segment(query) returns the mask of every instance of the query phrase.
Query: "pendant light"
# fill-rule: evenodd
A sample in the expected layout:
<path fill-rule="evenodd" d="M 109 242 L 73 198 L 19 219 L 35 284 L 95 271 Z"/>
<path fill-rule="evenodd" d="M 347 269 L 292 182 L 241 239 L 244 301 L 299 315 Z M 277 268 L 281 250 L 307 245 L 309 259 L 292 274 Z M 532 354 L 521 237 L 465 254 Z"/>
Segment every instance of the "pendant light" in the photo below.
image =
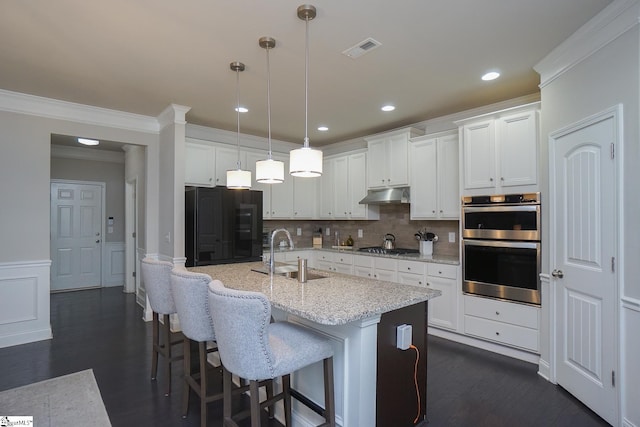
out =
<path fill-rule="evenodd" d="M 227 170 L 227 188 L 234 189 L 251 189 L 251 171 L 241 170 L 240 149 L 240 112 L 239 89 L 239 73 L 245 69 L 245 65 L 240 62 L 232 62 L 230 65 L 230 69 L 236 72 L 236 101 L 237 123 L 237 151 L 238 155 L 237 160 L 237 169 L 233 170 Z"/>
<path fill-rule="evenodd" d="M 309 21 L 316 17 L 316 9 L 313 5 L 304 5 L 298 6 L 297 15 L 300 19 L 304 20 L 306 25 L 305 48 L 305 133 L 304 144 L 302 148 L 296 149 L 290 151 L 290 175 L 298 177 L 316 177 L 322 175 L 322 168 L 323 158 L 322 151 L 313 149 L 309 147 L 308 127 L 308 79 L 309 57 Z"/>
<path fill-rule="evenodd" d="M 273 184 L 282 183 L 284 180 L 284 162 L 272 159 L 271 134 L 271 116 L 270 93 L 270 73 L 269 50 L 276 46 L 276 42 L 274 38 L 264 36 L 259 39 L 259 46 L 266 50 L 267 64 L 267 98 L 268 128 L 268 142 L 269 146 L 268 157 L 267 159 L 256 162 L 256 181 L 262 183 Z"/>

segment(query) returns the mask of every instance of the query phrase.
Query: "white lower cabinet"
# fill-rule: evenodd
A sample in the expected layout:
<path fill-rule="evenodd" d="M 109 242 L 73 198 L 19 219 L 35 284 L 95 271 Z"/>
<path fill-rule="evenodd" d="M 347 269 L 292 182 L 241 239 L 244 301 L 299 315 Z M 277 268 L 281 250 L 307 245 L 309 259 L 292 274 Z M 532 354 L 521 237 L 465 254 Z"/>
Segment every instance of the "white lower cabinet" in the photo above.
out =
<path fill-rule="evenodd" d="M 439 264 L 429 264 L 427 267 L 427 287 L 441 291 L 441 296 L 429 301 L 428 314 L 428 324 L 435 327 L 442 328 L 454 331 L 458 330 L 458 296 L 460 293 L 458 283 L 458 272 L 460 266 Z"/>
<path fill-rule="evenodd" d="M 416 261 L 398 260 L 398 281 L 399 283 L 422 287 L 426 286 L 425 274 L 426 270 L 426 263 Z"/>
<path fill-rule="evenodd" d="M 466 334 L 535 352 L 539 352 L 539 341 L 538 337 L 539 323 L 539 308 L 531 306 L 490 299 L 464 295 L 464 330 Z"/>
<path fill-rule="evenodd" d="M 386 281 L 397 282 L 397 260 L 388 258 L 373 258 L 373 278 L 379 280 Z"/>
<path fill-rule="evenodd" d="M 353 258 L 354 275 L 359 277 L 372 278 L 373 276 L 373 257 L 369 256 L 358 255 L 354 255 Z"/>

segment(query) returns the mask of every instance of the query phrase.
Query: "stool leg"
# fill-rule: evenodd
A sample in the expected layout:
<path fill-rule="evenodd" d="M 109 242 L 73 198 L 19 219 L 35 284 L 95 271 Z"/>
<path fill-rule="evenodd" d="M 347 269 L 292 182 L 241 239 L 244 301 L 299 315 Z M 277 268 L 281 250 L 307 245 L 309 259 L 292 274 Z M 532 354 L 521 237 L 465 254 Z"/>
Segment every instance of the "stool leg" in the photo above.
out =
<path fill-rule="evenodd" d="M 155 312 L 153 312 L 152 317 L 152 361 L 151 376 L 151 380 L 155 380 L 157 377 L 158 353 L 159 343 L 159 327 L 158 314 Z"/>
<path fill-rule="evenodd" d="M 207 395 L 207 355 L 206 342 L 199 342 L 199 349 L 200 371 L 200 396 L 201 418 L 201 427 L 206 427 L 207 419 L 207 403 L 206 399 Z"/>
<path fill-rule="evenodd" d="M 261 423 L 260 396 L 259 398 L 259 382 L 251 379 L 250 384 L 250 403 L 251 423 L 251 427 L 260 427 Z"/>
<path fill-rule="evenodd" d="M 163 315 L 164 328 L 163 326 L 164 338 L 163 336 L 164 344 L 163 343 L 164 350 L 163 354 L 164 358 L 164 367 L 166 382 L 166 387 L 165 396 L 169 396 L 171 391 L 171 360 L 172 356 L 171 349 L 171 341 L 170 320 L 169 315 Z"/>
<path fill-rule="evenodd" d="M 232 375 L 223 365 L 223 425 L 228 425 L 226 424 L 232 425 L 231 420 L 232 422 Z"/>
<path fill-rule="evenodd" d="M 265 386 L 267 399 L 268 400 L 272 398 L 274 394 L 274 381 L 269 379 Z M 266 408 L 268 409 L 268 413 L 269 419 L 274 419 L 275 417 L 275 403 Z"/>
<path fill-rule="evenodd" d="M 191 360 L 190 339 L 185 337 L 183 341 L 183 362 L 184 370 L 183 393 L 183 400 L 182 417 L 186 418 L 188 412 L 190 391 L 190 385 L 188 379 L 191 375 Z"/>
<path fill-rule="evenodd" d="M 325 418 L 331 427 L 335 427 L 335 407 L 334 390 L 333 367 L 333 356 L 323 360 L 324 370 L 324 381 L 325 403 Z"/>
<path fill-rule="evenodd" d="M 292 406 L 290 390 L 290 375 L 288 374 L 282 377 L 283 394 L 284 394 L 283 398 L 285 418 L 285 427 L 291 427 L 291 422 L 292 414 L 291 416 Z"/>

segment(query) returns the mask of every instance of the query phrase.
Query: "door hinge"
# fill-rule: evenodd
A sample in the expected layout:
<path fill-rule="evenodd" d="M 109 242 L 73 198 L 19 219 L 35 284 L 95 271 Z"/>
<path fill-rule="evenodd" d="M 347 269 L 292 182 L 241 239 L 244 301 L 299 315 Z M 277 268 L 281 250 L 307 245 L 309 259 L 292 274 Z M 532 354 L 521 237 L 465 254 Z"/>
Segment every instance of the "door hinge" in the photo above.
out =
<path fill-rule="evenodd" d="M 134 270 L 132 273 L 132 277 L 136 278 L 134 277 L 136 277 L 136 273 Z"/>
<path fill-rule="evenodd" d="M 132 232 L 132 238 L 136 238 L 136 232 Z"/>
<path fill-rule="evenodd" d="M 611 257 L 611 272 L 615 272 L 615 257 Z"/>
<path fill-rule="evenodd" d="M 612 371 L 611 376 L 612 383 L 612 387 L 615 387 L 615 371 Z"/>
<path fill-rule="evenodd" d="M 611 159 L 613 159 L 615 158 L 615 144 L 613 143 L 611 143 L 610 147 L 611 153 L 610 151 Z"/>

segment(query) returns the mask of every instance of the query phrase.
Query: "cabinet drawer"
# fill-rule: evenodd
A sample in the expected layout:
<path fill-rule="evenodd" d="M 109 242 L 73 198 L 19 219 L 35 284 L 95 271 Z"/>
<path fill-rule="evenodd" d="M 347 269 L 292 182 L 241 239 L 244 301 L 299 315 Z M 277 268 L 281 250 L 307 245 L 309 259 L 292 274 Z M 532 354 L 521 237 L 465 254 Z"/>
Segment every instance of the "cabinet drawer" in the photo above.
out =
<path fill-rule="evenodd" d="M 347 264 L 352 265 L 353 263 L 353 255 L 351 254 L 335 253 L 333 255 L 333 261 L 336 263 Z"/>
<path fill-rule="evenodd" d="M 317 261 L 326 261 L 333 262 L 333 253 L 329 252 L 319 251 L 316 258 Z"/>
<path fill-rule="evenodd" d="M 437 277 L 456 279 L 457 275 L 458 266 L 454 265 L 445 264 L 427 263 L 427 275 Z"/>
<path fill-rule="evenodd" d="M 465 315 L 465 321 L 464 328 L 466 334 L 501 343 L 529 350 L 538 352 L 538 332 L 537 330 L 482 318 L 473 316 Z"/>
<path fill-rule="evenodd" d="M 416 274 L 404 272 L 398 272 L 398 283 L 404 284 L 421 287 L 426 287 L 425 278 L 423 274 Z"/>
<path fill-rule="evenodd" d="M 373 266 L 373 262 L 374 258 L 370 256 L 354 255 L 353 256 L 353 262 L 354 266 L 370 268 L 374 267 Z"/>
<path fill-rule="evenodd" d="M 393 259 L 385 258 L 374 258 L 374 266 L 376 270 L 384 270 L 397 271 L 397 260 Z"/>
<path fill-rule="evenodd" d="M 479 298 L 467 295 L 464 295 L 464 310 L 465 314 L 481 318 L 507 323 L 518 326 L 521 326 L 538 330 L 538 325 L 539 309 L 535 307 L 484 298 Z"/>
<path fill-rule="evenodd" d="M 426 263 L 422 262 L 414 261 L 402 260 L 398 260 L 398 272 L 424 275 L 426 267 Z"/>

